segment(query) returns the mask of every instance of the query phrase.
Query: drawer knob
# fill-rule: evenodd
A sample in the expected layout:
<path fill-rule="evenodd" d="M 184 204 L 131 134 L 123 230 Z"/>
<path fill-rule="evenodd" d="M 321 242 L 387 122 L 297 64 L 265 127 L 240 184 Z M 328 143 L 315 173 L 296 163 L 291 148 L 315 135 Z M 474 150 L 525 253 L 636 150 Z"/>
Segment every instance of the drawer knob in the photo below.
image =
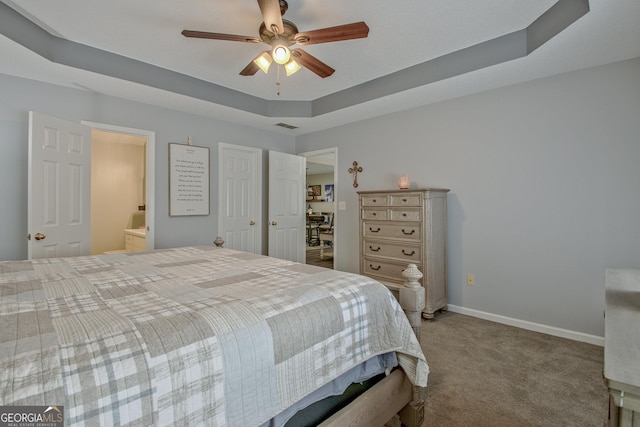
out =
<path fill-rule="evenodd" d="M 406 203 L 407 201 L 407 199 L 405 198 L 401 200 Z"/>
<path fill-rule="evenodd" d="M 373 270 L 377 271 L 381 269 L 381 266 L 379 265 L 376 267 L 375 267 L 371 264 L 370 263 L 370 268 Z"/>
<path fill-rule="evenodd" d="M 415 255 L 415 250 L 412 250 L 411 253 L 406 253 L 404 249 L 402 249 L 402 254 L 404 254 L 406 256 L 411 256 Z"/>
<path fill-rule="evenodd" d="M 376 248 L 378 249 L 374 249 L 371 245 L 369 247 L 371 251 L 377 252 L 380 251 L 381 248 L 379 247 Z"/>
<path fill-rule="evenodd" d="M 372 216 L 376 216 L 377 214 L 378 213 L 374 212 L 373 211 Z"/>
<path fill-rule="evenodd" d="M 369 230 L 372 232 L 376 233 L 380 231 L 380 228 L 379 227 L 375 230 L 372 229 L 372 227 L 369 227 Z"/>
<path fill-rule="evenodd" d="M 403 218 L 404 217 L 408 216 L 407 215 L 406 211 L 405 213 L 402 213 Z"/>
<path fill-rule="evenodd" d="M 409 232 L 406 232 L 405 229 L 402 229 L 402 233 L 405 235 L 413 235 L 415 233 L 415 229 L 413 229 Z"/>

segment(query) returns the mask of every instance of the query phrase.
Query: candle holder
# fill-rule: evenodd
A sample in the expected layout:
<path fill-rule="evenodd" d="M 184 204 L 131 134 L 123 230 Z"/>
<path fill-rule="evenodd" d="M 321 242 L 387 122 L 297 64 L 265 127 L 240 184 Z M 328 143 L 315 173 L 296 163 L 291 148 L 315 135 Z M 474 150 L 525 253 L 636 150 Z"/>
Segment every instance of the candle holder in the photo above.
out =
<path fill-rule="evenodd" d="M 398 185 L 399 189 L 409 189 L 410 185 L 410 181 L 408 175 L 404 174 L 406 175 L 402 175 L 398 180 Z"/>

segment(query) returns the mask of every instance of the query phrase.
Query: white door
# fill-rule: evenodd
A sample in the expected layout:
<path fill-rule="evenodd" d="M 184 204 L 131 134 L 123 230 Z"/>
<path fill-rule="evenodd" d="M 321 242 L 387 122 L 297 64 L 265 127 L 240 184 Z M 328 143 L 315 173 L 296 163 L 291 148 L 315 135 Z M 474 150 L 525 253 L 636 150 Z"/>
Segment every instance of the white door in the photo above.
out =
<path fill-rule="evenodd" d="M 219 143 L 219 233 L 225 242 L 223 247 L 261 254 L 261 213 L 260 206 L 261 193 L 259 184 L 261 173 L 262 153 L 259 149 Z"/>
<path fill-rule="evenodd" d="M 30 111 L 29 116 L 28 202 L 28 259 L 85 255 L 90 254 L 90 207 L 91 173 L 91 129 L 86 126 Z"/>
<path fill-rule="evenodd" d="M 305 157 L 270 151 L 269 158 L 269 255 L 275 257 L 304 263 L 306 258 L 305 237 L 306 230 L 305 225 L 306 215 L 304 207 L 305 173 L 306 161 Z"/>

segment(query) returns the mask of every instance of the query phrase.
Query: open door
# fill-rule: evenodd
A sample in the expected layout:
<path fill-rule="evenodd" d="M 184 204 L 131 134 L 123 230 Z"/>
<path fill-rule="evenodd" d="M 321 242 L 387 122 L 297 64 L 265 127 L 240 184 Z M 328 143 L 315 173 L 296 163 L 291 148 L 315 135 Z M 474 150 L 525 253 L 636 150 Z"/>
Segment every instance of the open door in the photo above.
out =
<path fill-rule="evenodd" d="M 269 255 L 278 258 L 304 263 L 306 255 L 305 240 L 306 231 L 305 224 L 305 175 L 306 159 L 300 156 L 287 154 L 273 151 L 269 151 L 269 231 L 268 235 L 269 241 Z"/>
<path fill-rule="evenodd" d="M 86 255 L 90 254 L 91 132 L 91 128 L 72 122 L 30 111 L 29 116 L 28 196 L 28 259 Z"/>

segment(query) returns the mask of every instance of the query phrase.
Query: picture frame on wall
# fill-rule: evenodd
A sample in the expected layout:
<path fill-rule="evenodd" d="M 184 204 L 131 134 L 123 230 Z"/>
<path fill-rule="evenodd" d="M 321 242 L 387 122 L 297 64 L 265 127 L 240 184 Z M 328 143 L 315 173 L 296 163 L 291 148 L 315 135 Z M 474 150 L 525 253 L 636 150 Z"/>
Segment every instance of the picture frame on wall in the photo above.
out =
<path fill-rule="evenodd" d="M 327 202 L 333 202 L 334 200 L 334 184 L 327 184 L 325 185 L 324 196 L 324 200 Z"/>
<path fill-rule="evenodd" d="M 317 196 L 321 196 L 321 185 L 309 185 L 308 188 L 308 195 L 309 199 L 315 199 L 319 197 Z"/>
<path fill-rule="evenodd" d="M 169 216 L 210 215 L 210 192 L 209 188 L 210 176 L 210 161 L 209 148 L 173 143 L 169 143 Z"/>

